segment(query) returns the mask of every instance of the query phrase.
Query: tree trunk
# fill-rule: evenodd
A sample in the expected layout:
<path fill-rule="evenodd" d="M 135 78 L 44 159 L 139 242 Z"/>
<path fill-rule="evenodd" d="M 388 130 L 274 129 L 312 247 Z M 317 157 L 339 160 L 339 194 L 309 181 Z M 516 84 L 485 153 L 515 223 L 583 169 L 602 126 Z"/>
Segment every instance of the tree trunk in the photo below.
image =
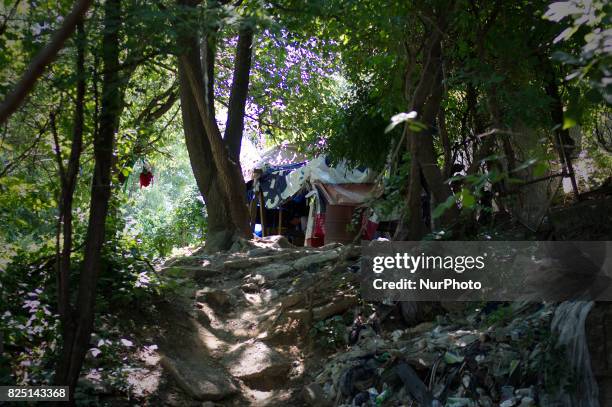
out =
<path fill-rule="evenodd" d="M 425 62 L 422 71 L 421 77 L 411 101 L 411 109 L 419 113 L 417 119 L 426 125 L 427 129 L 420 132 L 411 132 L 410 137 L 414 139 L 414 143 L 411 143 L 411 152 L 413 159 L 416 159 L 437 204 L 445 202 L 452 194 L 449 185 L 444 182 L 445 178 L 437 162 L 437 157 L 434 147 L 433 140 L 436 117 L 439 111 L 443 93 L 441 61 L 441 34 L 438 29 L 433 31 L 427 42 Z M 454 222 L 458 215 L 458 209 L 454 205 L 446 211 L 442 217 L 443 224 L 447 226 Z"/>
<path fill-rule="evenodd" d="M 194 42 L 185 55 L 185 61 L 179 61 L 179 83 L 182 117 L 186 143 L 192 169 L 195 179 L 206 205 L 208 228 L 207 250 L 215 251 L 229 248 L 233 235 L 231 224 L 226 221 L 230 216 L 228 209 L 228 205 L 216 172 L 211 150 L 206 135 L 206 131 L 200 117 L 183 65 L 188 62 L 197 68 L 199 55 L 195 51 L 195 44 Z M 183 44 L 190 40 L 184 39 Z M 192 43 L 195 38 L 191 38 Z"/>
<path fill-rule="evenodd" d="M 429 226 L 424 223 L 423 214 L 422 195 L 424 191 L 424 187 L 421 180 L 421 171 L 417 159 L 411 158 L 408 185 L 405 197 L 408 211 L 406 222 L 406 216 L 402 216 L 392 240 L 403 240 L 414 241 L 421 240 L 429 230 Z M 407 144 L 407 151 L 415 151 L 414 143 L 416 142 L 414 137 L 411 137 L 406 140 Z M 409 132 L 407 125 L 404 131 Z"/>
<path fill-rule="evenodd" d="M 224 138 L 230 153 L 230 159 L 239 164 L 242 137 L 244 125 L 244 120 L 246 101 L 248 94 L 249 79 L 252 56 L 252 46 L 253 34 L 252 29 L 248 28 L 241 31 L 238 39 L 235 62 L 228 113 Z"/>
<path fill-rule="evenodd" d="M 100 268 L 102 247 L 105 239 L 105 224 L 111 192 L 111 173 L 114 138 L 119 125 L 119 113 L 121 109 L 121 82 L 119 74 L 119 31 L 121 23 L 120 0 L 107 0 L 104 6 L 104 23 L 105 27 L 102 46 L 102 55 L 104 66 L 102 100 L 99 131 L 94 139 L 94 172 L 91 190 L 90 213 L 89 217 L 83 265 L 79 280 L 78 294 L 75 309 L 75 323 L 74 330 L 65 336 L 61 356 L 63 368 L 58 372 L 57 383 L 70 386 L 70 391 L 74 392 L 85 355 L 89 347 L 90 336 L 93 328 L 97 281 Z"/>
<path fill-rule="evenodd" d="M 210 116 L 209 109 L 206 105 L 201 80 L 201 72 L 196 71 L 186 56 L 181 56 L 182 69 L 179 71 L 184 73 L 189 84 L 189 88 L 195 101 L 200 118 L 203 124 L 212 155 L 214 166 L 228 203 L 231 218 L 226 219 L 238 236 L 247 237 L 251 234 L 250 229 L 250 221 L 246 199 L 246 190 L 239 163 L 231 159 L 229 150 L 224 142 L 214 117 Z"/>
<path fill-rule="evenodd" d="M 77 29 L 77 59 L 76 63 L 77 83 L 71 151 L 65 173 L 60 170 L 61 182 L 61 192 L 59 204 L 59 223 L 63 238 L 62 249 L 58 261 L 58 307 L 62 325 L 62 333 L 64 338 L 69 338 L 74 330 L 73 310 L 70 305 L 69 294 L 69 284 L 71 263 L 72 241 L 72 210 L 74 193 L 76 186 L 83 144 L 84 116 L 84 105 L 86 85 L 85 58 L 84 54 L 86 37 L 82 23 L 79 23 Z M 61 359 L 57 367 L 57 377 L 61 377 L 67 369 L 66 359 Z"/>
<path fill-rule="evenodd" d="M 252 54 L 252 31 L 248 29 L 241 29 L 236 52 L 234 76 L 231 91 L 225 137 L 222 137 L 215 118 L 214 99 L 214 69 L 215 57 L 213 39 L 208 36 L 204 39 L 203 54 L 198 46 L 197 32 L 183 29 L 179 34 L 178 44 L 184 51 L 178 60 L 181 105 L 186 143 L 194 176 L 206 204 L 209 232 L 207 237 L 206 250 L 210 252 L 229 248 L 234 237 L 251 237 L 249 210 L 246 201 L 246 191 L 240 165 L 239 158 Z"/>

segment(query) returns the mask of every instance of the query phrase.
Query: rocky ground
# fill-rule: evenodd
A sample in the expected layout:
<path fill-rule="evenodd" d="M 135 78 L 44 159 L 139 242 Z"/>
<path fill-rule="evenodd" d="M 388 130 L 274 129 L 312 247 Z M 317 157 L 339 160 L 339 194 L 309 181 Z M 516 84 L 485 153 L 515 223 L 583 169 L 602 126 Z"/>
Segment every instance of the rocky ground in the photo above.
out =
<path fill-rule="evenodd" d="M 583 358 L 586 346 L 584 323 L 593 303 L 576 303 L 561 305 L 534 303 L 448 303 L 366 303 L 360 299 L 358 287 L 359 247 L 332 244 L 318 249 L 293 247 L 284 238 L 271 237 L 252 241 L 240 241 L 230 252 L 211 256 L 200 251 L 168 261 L 159 273 L 180 287 L 176 296 L 156 306 L 153 324 L 143 327 L 139 336 L 156 345 L 144 348 L 139 357 L 146 367 L 129 375 L 136 404 L 157 405 L 352 406 L 514 406 L 557 405 L 561 402 L 571 405 L 579 400 L 593 396 L 593 380 Z"/>
<path fill-rule="evenodd" d="M 358 261 L 359 251 L 353 247 L 334 244 L 318 249 L 296 248 L 281 238 L 274 237 L 253 242 L 242 242 L 229 253 L 210 256 L 195 251 L 191 256 L 171 259 L 160 272 L 167 278 L 175 279 L 187 288 L 183 296 L 159 307 L 160 318 L 157 336 L 159 361 L 171 385 L 176 385 L 178 391 L 163 392 L 163 403 L 181 405 L 209 401 L 227 405 L 303 405 L 302 390 L 306 383 L 306 371 L 318 358 L 307 358 L 307 339 L 311 324 L 346 312 L 358 302 L 353 274 L 347 269 Z"/>

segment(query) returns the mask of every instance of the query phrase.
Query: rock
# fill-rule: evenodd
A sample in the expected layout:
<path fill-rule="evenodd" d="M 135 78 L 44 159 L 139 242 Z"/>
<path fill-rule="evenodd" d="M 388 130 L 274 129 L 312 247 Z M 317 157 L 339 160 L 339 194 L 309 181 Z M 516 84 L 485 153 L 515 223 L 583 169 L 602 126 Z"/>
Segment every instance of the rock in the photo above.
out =
<path fill-rule="evenodd" d="M 263 275 L 259 274 L 255 274 L 249 278 L 249 282 L 251 282 L 260 286 L 264 285 L 266 281 L 265 277 Z"/>
<path fill-rule="evenodd" d="M 259 257 L 266 256 L 274 254 L 277 251 L 271 248 L 258 248 L 260 247 L 247 251 L 247 257 L 251 258 L 255 257 Z"/>
<path fill-rule="evenodd" d="M 307 320 L 310 316 L 310 312 L 306 309 L 300 308 L 299 309 L 295 309 L 287 311 L 287 316 L 292 319 L 297 320 L 302 322 Z"/>
<path fill-rule="evenodd" d="M 550 210 L 549 215 L 550 222 L 552 226 L 556 240 L 597 240 L 601 237 L 609 236 L 612 215 L 612 197 L 609 196 L 604 199 L 590 199 L 568 206 L 561 206 Z"/>
<path fill-rule="evenodd" d="M 196 298 L 199 300 L 207 303 L 218 311 L 225 311 L 232 302 L 232 297 L 226 291 L 220 290 L 211 291 L 205 292 Z"/>
<path fill-rule="evenodd" d="M 260 265 L 267 263 L 267 261 L 262 262 L 261 260 L 247 257 L 242 257 L 234 259 L 228 260 L 224 263 L 224 267 L 228 269 L 236 270 L 240 269 L 244 269 Z"/>
<path fill-rule="evenodd" d="M 267 289 L 263 292 L 261 297 L 264 303 L 268 303 L 276 299 L 279 295 L 277 290 L 271 289 Z"/>
<path fill-rule="evenodd" d="M 343 247 L 344 246 L 340 243 L 336 242 L 332 242 L 318 248 L 318 250 L 323 251 L 327 251 Z"/>
<path fill-rule="evenodd" d="M 320 264 L 338 259 L 340 255 L 338 251 L 333 250 L 323 252 L 306 256 L 301 258 L 297 260 L 293 263 L 293 267 L 297 270 L 305 270 L 314 265 L 318 265 Z"/>
<path fill-rule="evenodd" d="M 304 292 L 298 292 L 294 293 L 284 296 L 281 301 L 282 307 L 285 309 L 292 307 L 305 299 L 305 295 Z"/>
<path fill-rule="evenodd" d="M 294 248 L 296 247 L 287 240 L 288 239 L 281 235 L 271 235 L 273 236 L 268 236 L 256 239 L 258 242 L 266 244 L 268 247 L 279 248 Z"/>
<path fill-rule="evenodd" d="M 193 360 L 173 359 L 164 355 L 159 362 L 181 388 L 193 398 L 200 401 L 215 400 L 221 400 L 237 393 L 237 388 L 221 367 L 212 365 L 199 360 Z"/>
<path fill-rule="evenodd" d="M 291 362 L 277 351 L 262 342 L 255 342 L 239 348 L 231 355 L 227 364 L 231 375 L 242 380 L 250 387 L 260 390 L 268 390 L 272 389 L 279 384 L 279 380 L 286 380 L 286 376 L 291 367 Z"/>
<path fill-rule="evenodd" d="M 243 238 L 239 238 L 235 240 L 230 249 L 230 252 L 240 252 L 252 249 L 256 247 L 254 243 L 251 241 Z"/>
<path fill-rule="evenodd" d="M 258 257 L 242 256 L 234 258 L 225 262 L 224 267 L 229 269 L 238 270 L 261 266 L 271 263 L 278 263 L 284 261 L 294 260 L 299 254 L 294 252 L 284 252 L 280 251 L 270 255 Z"/>
<path fill-rule="evenodd" d="M 243 298 L 243 292 L 241 288 L 242 287 L 235 286 L 234 287 L 230 289 L 227 291 L 230 297 L 230 302 L 233 302 L 238 300 L 239 299 Z"/>
<path fill-rule="evenodd" d="M 524 397 L 521 401 L 519 407 L 531 407 L 536 405 L 534 399 L 530 397 Z"/>
<path fill-rule="evenodd" d="M 345 296 L 333 298 L 328 304 L 318 307 L 313 310 L 313 316 L 315 321 L 326 319 L 331 316 L 341 314 L 347 311 L 348 309 L 357 304 L 358 298 L 354 296 L 345 295 Z"/>
<path fill-rule="evenodd" d="M 182 256 L 180 257 L 176 257 L 169 260 L 162 266 L 165 268 L 179 267 L 186 266 L 198 266 L 202 264 L 203 257 L 197 256 Z"/>
<path fill-rule="evenodd" d="M 101 380 L 96 379 L 96 380 L 90 378 L 84 377 L 78 378 L 77 386 L 82 390 L 100 395 L 109 395 L 113 393 L 112 387 L 107 383 Z"/>
<path fill-rule="evenodd" d="M 216 267 L 210 266 L 206 267 L 193 268 L 193 274 L 194 272 L 193 278 L 196 282 L 201 283 L 209 280 L 213 278 L 216 278 L 223 273 L 223 269 Z"/>
<path fill-rule="evenodd" d="M 311 383 L 303 388 L 302 395 L 306 404 L 315 407 L 320 407 L 331 406 L 331 402 L 326 398 L 322 387 L 316 383 Z"/>
<path fill-rule="evenodd" d="M 200 309 L 196 309 L 196 313 L 195 315 L 198 322 L 203 325 L 210 325 L 211 320 L 207 313 L 204 310 Z"/>
<path fill-rule="evenodd" d="M 256 275 L 260 275 L 264 277 L 266 281 L 275 280 L 285 276 L 291 273 L 293 269 L 290 265 L 281 263 L 272 263 L 257 268 L 252 272 Z"/>

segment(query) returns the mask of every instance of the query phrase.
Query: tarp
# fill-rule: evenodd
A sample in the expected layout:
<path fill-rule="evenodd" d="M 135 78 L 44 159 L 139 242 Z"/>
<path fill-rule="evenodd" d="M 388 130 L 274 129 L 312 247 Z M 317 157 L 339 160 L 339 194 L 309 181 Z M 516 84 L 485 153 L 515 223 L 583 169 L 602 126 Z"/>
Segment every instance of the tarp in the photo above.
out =
<path fill-rule="evenodd" d="M 310 190 L 316 184 L 330 184 L 334 185 L 355 184 L 368 184 L 374 181 L 376 174 L 367 168 L 360 168 L 350 169 L 344 161 L 332 166 L 324 156 L 320 156 L 306 163 L 298 163 L 276 166 L 269 165 L 262 168 L 258 186 L 263 193 L 266 207 L 270 209 L 276 208 L 287 200 L 303 190 Z M 348 198 L 355 204 L 364 202 L 353 192 L 353 198 Z"/>
<path fill-rule="evenodd" d="M 304 165 L 307 161 L 307 157 L 303 153 L 299 152 L 296 145 L 289 143 L 283 143 L 283 144 L 270 148 L 264 152 L 255 159 L 251 158 L 250 160 L 241 161 L 245 181 L 250 181 L 254 176 L 255 171 L 258 170 L 267 171 L 294 165 Z"/>
<path fill-rule="evenodd" d="M 301 169 L 306 164 L 304 163 L 301 167 L 293 168 L 291 166 L 288 168 L 280 166 L 273 169 L 269 169 L 262 173 L 259 179 L 256 187 L 263 192 L 264 201 L 267 208 L 272 209 L 276 208 L 295 195 L 302 189 L 306 187 L 306 180 Z"/>
<path fill-rule="evenodd" d="M 356 206 L 363 203 L 372 197 L 374 186 L 374 184 L 361 184 L 363 183 L 355 184 L 346 183 L 340 184 L 329 184 L 315 183 L 315 185 L 320 191 L 327 203 L 331 205 L 343 205 Z"/>
<path fill-rule="evenodd" d="M 308 163 L 309 179 L 312 183 L 316 182 L 326 184 L 364 183 L 372 183 L 376 177 L 376 173 L 365 167 L 358 167 L 353 169 L 349 168 L 344 160 L 332 165 L 325 156 L 319 156 Z"/>

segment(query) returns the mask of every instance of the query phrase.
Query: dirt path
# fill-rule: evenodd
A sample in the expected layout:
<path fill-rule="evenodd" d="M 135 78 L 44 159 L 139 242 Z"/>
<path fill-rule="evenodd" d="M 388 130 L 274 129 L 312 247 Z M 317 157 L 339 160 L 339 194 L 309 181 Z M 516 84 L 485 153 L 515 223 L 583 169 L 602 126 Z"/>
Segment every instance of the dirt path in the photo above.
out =
<path fill-rule="evenodd" d="M 172 383 L 181 390 L 174 404 L 199 404 L 209 400 L 224 405 L 301 405 L 305 368 L 305 340 L 310 323 L 345 311 L 356 303 L 356 297 L 347 290 L 338 289 L 334 276 L 338 274 L 338 268 L 355 261 L 355 249 L 349 246 L 331 245 L 317 250 L 291 247 L 283 240 L 269 239 L 257 243 L 245 242 L 236 253 L 211 256 L 196 253 L 191 256 L 171 260 L 161 272 L 183 287 L 182 294 L 160 308 L 158 318 L 161 365 Z"/>

